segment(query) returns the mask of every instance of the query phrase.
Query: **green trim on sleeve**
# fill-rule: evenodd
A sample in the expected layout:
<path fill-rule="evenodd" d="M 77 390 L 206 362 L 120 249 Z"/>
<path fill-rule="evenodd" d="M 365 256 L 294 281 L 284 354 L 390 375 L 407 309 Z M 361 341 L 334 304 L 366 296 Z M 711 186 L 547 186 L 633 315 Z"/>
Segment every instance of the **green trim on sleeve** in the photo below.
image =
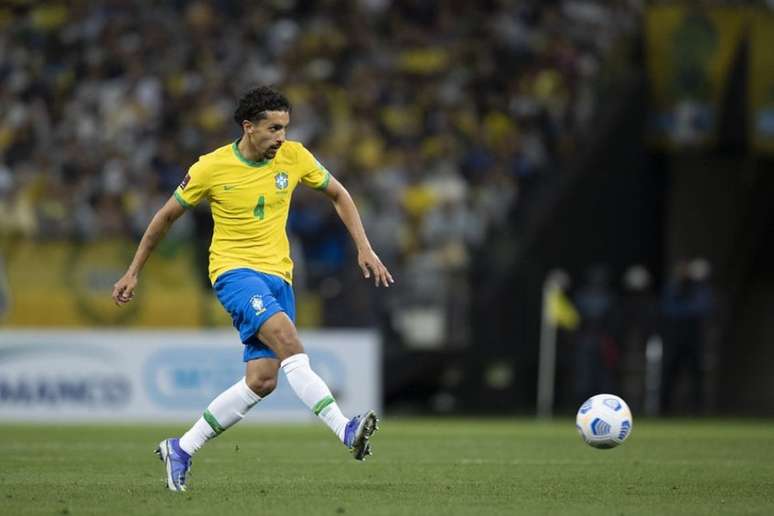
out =
<path fill-rule="evenodd" d="M 324 170 L 325 174 L 325 178 L 322 184 L 316 187 L 315 188 L 315 189 L 320 190 L 325 190 L 328 186 L 330 181 L 331 175 L 327 170 Z"/>
<path fill-rule="evenodd" d="M 178 190 L 175 190 L 174 194 L 175 198 L 181 206 L 187 209 L 193 208 L 194 206 L 185 201 L 182 197 L 182 196 Z"/>

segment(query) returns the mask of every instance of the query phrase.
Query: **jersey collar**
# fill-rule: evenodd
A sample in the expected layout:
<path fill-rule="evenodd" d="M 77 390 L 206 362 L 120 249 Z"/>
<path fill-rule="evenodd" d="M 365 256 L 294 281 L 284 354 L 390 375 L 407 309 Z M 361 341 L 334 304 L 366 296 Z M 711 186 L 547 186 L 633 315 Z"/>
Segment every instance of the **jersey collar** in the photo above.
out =
<path fill-rule="evenodd" d="M 269 160 L 253 161 L 246 158 L 242 155 L 238 148 L 238 144 L 241 139 L 241 137 L 233 142 L 232 147 L 234 153 L 239 160 L 245 164 L 251 167 L 262 167 L 269 164 Z"/>

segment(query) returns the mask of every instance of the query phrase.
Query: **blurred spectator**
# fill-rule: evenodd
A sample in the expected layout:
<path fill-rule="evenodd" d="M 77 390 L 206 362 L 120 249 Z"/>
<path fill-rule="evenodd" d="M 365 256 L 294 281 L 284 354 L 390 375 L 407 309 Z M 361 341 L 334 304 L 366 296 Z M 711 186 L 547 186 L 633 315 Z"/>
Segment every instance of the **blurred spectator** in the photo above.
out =
<path fill-rule="evenodd" d="M 621 356 L 621 394 L 635 411 L 642 408 L 645 402 L 646 347 L 648 340 L 658 332 L 659 309 L 658 298 L 654 290 L 652 276 L 643 265 L 636 264 L 629 267 L 625 272 L 623 278 L 623 293 L 619 321 Z"/>
<path fill-rule="evenodd" d="M 664 414 L 669 414 L 674 405 L 679 380 L 682 372 L 687 374 L 690 393 L 690 405 L 688 411 L 701 413 L 704 407 L 704 361 L 707 325 L 714 312 L 715 304 L 715 293 L 709 281 L 710 265 L 706 259 L 698 258 L 690 261 L 680 260 L 675 264 L 672 276 L 664 291 L 662 299 L 663 333 L 663 365 L 661 397 L 661 409 Z"/>
<path fill-rule="evenodd" d="M 658 313 L 657 300 L 653 288 L 652 276 L 644 266 L 637 264 L 630 267 L 626 270 L 623 279 L 624 295 L 622 301 L 621 315 L 623 335 L 623 348 L 638 352 L 644 352 L 645 341 L 657 331 Z"/>
<path fill-rule="evenodd" d="M 580 315 L 581 323 L 574 336 L 575 360 L 575 401 L 579 403 L 593 395 L 606 392 L 616 392 L 618 363 L 620 355 L 618 345 L 614 337 L 614 326 L 616 300 L 615 294 L 610 285 L 609 272 L 605 266 L 597 265 L 588 269 L 585 276 L 585 283 L 581 285 L 574 297 L 574 304 Z"/>

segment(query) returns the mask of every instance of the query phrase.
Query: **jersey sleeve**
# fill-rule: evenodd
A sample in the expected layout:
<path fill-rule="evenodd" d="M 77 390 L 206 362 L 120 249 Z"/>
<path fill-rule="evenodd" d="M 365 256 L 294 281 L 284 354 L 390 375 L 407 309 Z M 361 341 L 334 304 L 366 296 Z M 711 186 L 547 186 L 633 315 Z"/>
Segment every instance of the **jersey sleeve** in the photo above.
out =
<path fill-rule="evenodd" d="M 195 206 L 207 195 L 209 188 L 205 168 L 200 161 L 190 167 L 188 172 L 183 179 L 181 183 L 175 191 L 174 196 L 181 205 L 186 208 L 191 208 Z"/>
<path fill-rule="evenodd" d="M 320 190 L 325 190 L 329 183 L 331 175 L 327 169 L 304 147 L 300 146 L 299 148 L 298 161 L 301 173 L 300 181 L 305 185 L 312 188 Z"/>

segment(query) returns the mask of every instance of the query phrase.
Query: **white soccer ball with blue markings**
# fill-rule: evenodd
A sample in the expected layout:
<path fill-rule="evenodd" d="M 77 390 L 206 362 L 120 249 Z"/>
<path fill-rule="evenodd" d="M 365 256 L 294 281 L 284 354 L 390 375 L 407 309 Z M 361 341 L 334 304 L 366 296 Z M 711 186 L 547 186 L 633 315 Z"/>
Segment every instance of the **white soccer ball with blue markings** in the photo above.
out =
<path fill-rule="evenodd" d="M 623 399 L 611 394 L 598 394 L 585 401 L 578 410 L 576 421 L 576 426 L 580 435 L 586 443 L 593 447 L 603 449 L 613 448 L 623 443 L 631 433 L 633 421 L 630 409 Z"/>

